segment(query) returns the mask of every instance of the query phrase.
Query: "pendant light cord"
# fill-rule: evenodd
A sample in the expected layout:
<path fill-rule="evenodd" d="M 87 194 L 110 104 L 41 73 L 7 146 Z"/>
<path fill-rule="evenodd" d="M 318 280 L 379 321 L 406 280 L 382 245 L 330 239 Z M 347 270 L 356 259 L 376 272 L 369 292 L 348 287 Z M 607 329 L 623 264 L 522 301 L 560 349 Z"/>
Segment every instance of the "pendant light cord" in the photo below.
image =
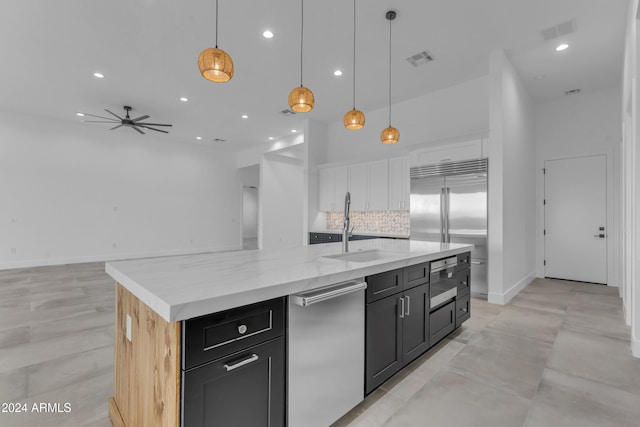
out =
<path fill-rule="evenodd" d="M 304 29 L 304 0 L 301 0 L 301 35 L 300 56 L 300 72 L 301 76 L 300 81 L 300 85 L 302 88 L 303 84 L 303 51 Z"/>
<path fill-rule="evenodd" d="M 217 50 L 218 47 L 218 0 L 216 0 L 216 42 L 215 46 Z"/>
<path fill-rule="evenodd" d="M 389 127 L 391 127 L 391 74 L 391 42 L 392 38 L 391 34 L 392 28 L 392 21 L 390 18 L 389 23 L 390 27 L 389 32 L 389 92 L 388 96 L 389 102 Z"/>
<path fill-rule="evenodd" d="M 353 18 L 354 22 L 353 27 L 353 110 L 355 110 L 355 106 L 356 88 L 355 83 L 356 85 L 356 27 L 356 0 L 353 0 Z"/>

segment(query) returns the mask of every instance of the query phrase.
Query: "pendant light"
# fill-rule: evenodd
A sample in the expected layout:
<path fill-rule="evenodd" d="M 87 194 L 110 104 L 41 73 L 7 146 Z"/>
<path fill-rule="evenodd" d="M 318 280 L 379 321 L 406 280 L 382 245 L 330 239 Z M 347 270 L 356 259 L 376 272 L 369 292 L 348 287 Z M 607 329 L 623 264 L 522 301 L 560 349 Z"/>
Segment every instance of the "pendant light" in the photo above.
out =
<path fill-rule="evenodd" d="M 233 77 L 234 71 L 233 61 L 229 55 L 223 50 L 218 48 L 218 0 L 216 0 L 216 41 L 215 48 L 207 48 L 202 51 L 198 58 L 198 67 L 203 77 L 208 80 L 218 83 L 223 83 L 228 81 Z"/>
<path fill-rule="evenodd" d="M 384 144 L 394 144 L 398 142 L 400 135 L 399 130 L 391 126 L 391 39 L 391 23 L 396 17 L 396 11 L 388 11 L 386 14 L 386 18 L 389 22 L 389 126 L 382 131 L 380 136 L 381 140 Z"/>
<path fill-rule="evenodd" d="M 310 112 L 314 106 L 314 96 L 311 90 L 303 86 L 303 48 L 304 26 L 304 0 L 301 0 L 301 13 L 302 17 L 301 22 L 301 33 L 300 66 L 300 86 L 293 89 L 289 95 L 288 100 L 289 105 L 292 111 L 300 113 Z"/>
<path fill-rule="evenodd" d="M 353 16 L 354 20 L 353 29 L 354 29 L 353 40 L 353 67 L 352 71 L 353 75 L 353 109 L 347 112 L 344 116 L 344 124 L 346 128 L 352 130 L 356 130 L 360 129 L 364 126 L 365 122 L 365 116 L 363 112 L 355 108 L 355 101 L 356 57 L 356 0 L 354 0 L 353 3 L 354 8 L 354 12 Z"/>

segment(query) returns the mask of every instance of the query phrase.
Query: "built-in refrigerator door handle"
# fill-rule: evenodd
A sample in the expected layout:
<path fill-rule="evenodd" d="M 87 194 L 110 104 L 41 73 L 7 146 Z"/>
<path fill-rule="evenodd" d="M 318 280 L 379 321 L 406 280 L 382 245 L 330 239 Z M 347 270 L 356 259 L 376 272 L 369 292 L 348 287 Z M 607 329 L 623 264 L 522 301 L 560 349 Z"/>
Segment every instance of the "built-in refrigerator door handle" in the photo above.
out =
<path fill-rule="evenodd" d="M 441 187 L 440 202 L 440 242 L 444 243 L 445 241 L 445 230 L 446 226 L 445 221 L 445 189 Z"/>
<path fill-rule="evenodd" d="M 446 188 L 445 203 L 445 241 L 446 243 L 450 243 L 449 225 L 450 205 L 450 188 L 448 187 Z"/>

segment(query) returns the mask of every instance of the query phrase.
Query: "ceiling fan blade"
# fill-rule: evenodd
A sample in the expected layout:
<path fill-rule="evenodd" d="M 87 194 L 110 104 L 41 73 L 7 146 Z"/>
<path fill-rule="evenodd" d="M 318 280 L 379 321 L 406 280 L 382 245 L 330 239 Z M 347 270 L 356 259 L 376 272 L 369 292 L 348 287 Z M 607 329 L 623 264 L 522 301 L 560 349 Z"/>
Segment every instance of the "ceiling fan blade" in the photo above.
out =
<path fill-rule="evenodd" d="M 154 130 L 155 131 L 164 133 L 168 133 L 168 132 L 163 130 L 157 129 L 152 128 L 147 126 L 142 125 L 138 125 L 146 129 Z"/>
<path fill-rule="evenodd" d="M 111 130 L 113 130 L 123 126 L 124 125 L 120 124 L 110 129 Z"/>
<path fill-rule="evenodd" d="M 144 132 L 136 126 L 128 126 L 130 127 L 141 134 L 145 134 L 145 132 Z"/>
<path fill-rule="evenodd" d="M 118 123 L 118 121 L 112 120 L 114 121 L 108 120 L 110 121 L 100 121 L 88 120 L 84 120 L 81 122 L 85 122 L 102 123 L 109 123 L 113 124 L 114 123 Z"/>
<path fill-rule="evenodd" d="M 172 125 L 173 124 L 168 124 L 150 123 L 136 123 L 139 125 L 143 125 L 160 126 L 166 126 L 171 127 Z"/>
<path fill-rule="evenodd" d="M 99 118 L 110 120 L 115 120 L 109 117 L 100 116 L 87 113 L 82 113 L 86 116 L 89 116 Z"/>
<path fill-rule="evenodd" d="M 144 115 L 139 117 L 131 120 L 134 122 L 138 122 L 138 121 L 146 119 L 150 117 L 149 115 Z"/>
<path fill-rule="evenodd" d="M 121 121 L 124 120 L 123 118 L 119 116 L 107 109 L 104 110 L 106 111 L 117 118 Z"/>

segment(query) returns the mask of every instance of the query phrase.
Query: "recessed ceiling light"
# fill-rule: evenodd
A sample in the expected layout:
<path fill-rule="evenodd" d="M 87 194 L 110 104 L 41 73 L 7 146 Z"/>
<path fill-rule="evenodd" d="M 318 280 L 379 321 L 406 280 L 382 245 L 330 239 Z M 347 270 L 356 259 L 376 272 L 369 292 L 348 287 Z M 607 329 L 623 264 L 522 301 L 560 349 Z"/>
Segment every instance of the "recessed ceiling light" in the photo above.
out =
<path fill-rule="evenodd" d="M 265 30 L 263 33 L 263 37 L 269 39 L 273 38 L 274 34 L 269 30 Z"/>
<path fill-rule="evenodd" d="M 80 117 L 84 117 L 84 113 L 78 112 L 75 114 Z"/>
<path fill-rule="evenodd" d="M 274 137 L 268 137 L 268 140 L 274 140 Z"/>
<path fill-rule="evenodd" d="M 197 135 L 196 140 L 202 140 L 202 137 L 198 136 Z"/>
<path fill-rule="evenodd" d="M 249 116 L 245 114 L 245 115 L 240 116 L 244 119 L 247 119 L 248 117 Z"/>
<path fill-rule="evenodd" d="M 292 133 L 296 133 L 298 131 L 296 129 L 292 129 L 291 131 Z"/>
<path fill-rule="evenodd" d="M 333 74 L 335 75 L 333 76 L 340 76 L 344 73 L 342 71 L 338 69 L 339 70 L 335 70 Z"/>
<path fill-rule="evenodd" d="M 566 50 L 569 46 L 568 44 L 564 43 L 562 44 L 561 44 L 556 47 L 556 51 L 561 51 Z"/>
<path fill-rule="evenodd" d="M 185 97 L 181 97 L 180 100 L 180 101 L 185 102 L 189 101 L 187 100 L 189 99 Z"/>
<path fill-rule="evenodd" d="M 100 79 L 104 78 L 104 75 L 103 74 L 99 72 L 96 72 L 92 75 L 95 77 Z"/>

